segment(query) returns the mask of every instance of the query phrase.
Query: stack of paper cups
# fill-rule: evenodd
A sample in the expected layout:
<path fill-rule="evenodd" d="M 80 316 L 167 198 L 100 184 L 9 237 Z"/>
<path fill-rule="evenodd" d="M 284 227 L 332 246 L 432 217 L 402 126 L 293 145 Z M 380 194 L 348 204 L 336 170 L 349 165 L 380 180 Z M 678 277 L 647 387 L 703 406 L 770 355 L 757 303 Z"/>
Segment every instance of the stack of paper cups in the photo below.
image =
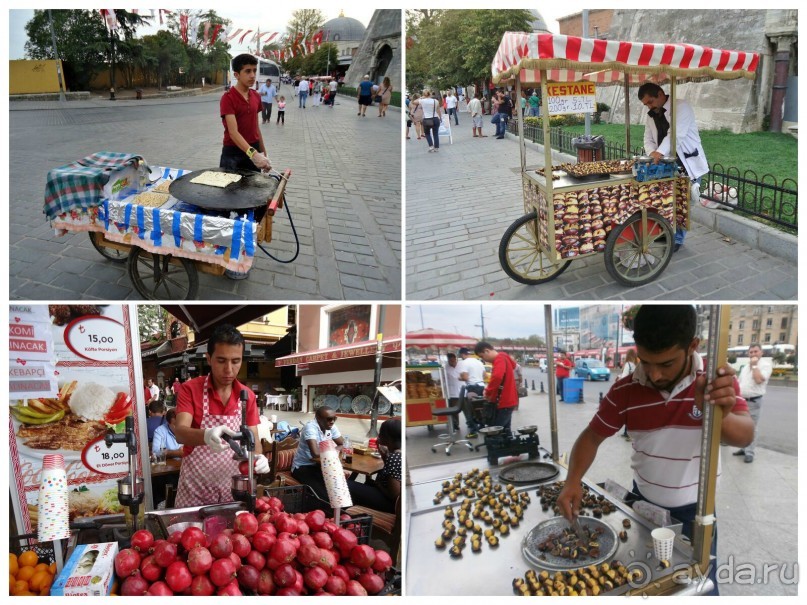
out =
<path fill-rule="evenodd" d="M 319 443 L 321 466 L 324 481 L 330 503 L 333 508 L 344 508 L 352 506 L 352 501 L 345 477 L 344 472 L 335 443 L 331 440 L 326 440 Z"/>
<path fill-rule="evenodd" d="M 38 508 L 38 538 L 39 542 L 58 540 L 70 537 L 68 498 L 68 488 L 63 456 L 59 454 L 44 455 L 39 493 Z"/>

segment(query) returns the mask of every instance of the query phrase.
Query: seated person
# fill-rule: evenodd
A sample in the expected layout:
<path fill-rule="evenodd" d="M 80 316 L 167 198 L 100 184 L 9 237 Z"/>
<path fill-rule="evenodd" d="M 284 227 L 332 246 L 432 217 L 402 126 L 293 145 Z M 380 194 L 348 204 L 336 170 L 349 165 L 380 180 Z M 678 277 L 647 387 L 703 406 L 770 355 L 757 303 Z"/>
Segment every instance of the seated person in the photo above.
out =
<path fill-rule="evenodd" d="M 322 406 L 315 412 L 315 419 L 305 424 L 295 456 L 293 460 L 291 474 L 297 481 L 311 487 L 319 498 L 327 502 L 329 501 L 320 465 L 312 458 L 320 456 L 319 443 L 327 439 L 331 439 L 340 447 L 343 443 L 343 439 L 338 429 L 335 425 L 337 419 L 335 411 L 327 406 Z"/>
<path fill-rule="evenodd" d="M 149 416 L 147 419 L 147 431 L 149 443 L 153 440 L 155 430 L 166 422 L 165 416 L 166 414 L 166 410 L 165 405 L 161 402 L 156 400 L 149 403 Z"/>
<path fill-rule="evenodd" d="M 381 425 L 378 435 L 378 449 L 384 462 L 384 468 L 378 472 L 375 480 L 368 478 L 366 483 L 349 482 L 349 487 L 354 504 L 385 512 L 395 512 L 395 504 L 401 493 L 402 460 L 401 455 L 401 423 L 400 418 L 394 418 L 386 421 Z"/>
<path fill-rule="evenodd" d="M 176 424 L 176 411 L 172 409 L 165 414 L 165 422 L 158 427 L 155 431 L 152 443 L 152 452 L 162 449 L 166 449 L 166 458 L 171 458 L 173 457 L 180 458 L 184 455 L 183 446 L 177 440 L 174 432 Z"/>

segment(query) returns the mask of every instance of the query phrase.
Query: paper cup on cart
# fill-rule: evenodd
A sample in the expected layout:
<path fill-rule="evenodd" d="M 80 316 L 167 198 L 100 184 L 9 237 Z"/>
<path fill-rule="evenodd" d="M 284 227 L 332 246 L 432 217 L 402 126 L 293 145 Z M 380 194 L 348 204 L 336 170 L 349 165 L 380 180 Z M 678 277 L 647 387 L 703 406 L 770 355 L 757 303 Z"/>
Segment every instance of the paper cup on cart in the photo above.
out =
<path fill-rule="evenodd" d="M 655 528 L 651 533 L 651 536 L 653 540 L 654 552 L 657 559 L 662 560 L 668 560 L 672 557 L 675 533 L 671 528 Z"/>

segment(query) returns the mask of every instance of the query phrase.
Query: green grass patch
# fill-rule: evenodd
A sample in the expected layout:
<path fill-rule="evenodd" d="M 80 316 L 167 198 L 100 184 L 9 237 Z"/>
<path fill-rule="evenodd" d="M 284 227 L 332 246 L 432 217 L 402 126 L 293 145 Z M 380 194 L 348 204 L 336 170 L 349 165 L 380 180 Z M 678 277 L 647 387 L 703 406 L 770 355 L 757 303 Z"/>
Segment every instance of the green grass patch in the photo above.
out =
<path fill-rule="evenodd" d="M 785 133 L 758 132 L 735 134 L 727 130 L 701 130 L 700 134 L 709 165 L 722 164 L 724 168 L 733 167 L 737 168 L 741 175 L 747 170 L 755 171 L 758 179 L 767 174 L 773 175 L 780 185 L 784 179 L 789 178 L 798 183 L 797 139 Z M 603 135 L 607 143 L 622 144 L 625 139 L 625 126 L 621 124 L 591 124 L 592 135 Z M 638 148 L 643 144 L 644 125 L 631 125 L 631 145 Z M 577 126 L 564 126 L 563 130 L 576 134 L 584 134 L 584 125 Z"/>

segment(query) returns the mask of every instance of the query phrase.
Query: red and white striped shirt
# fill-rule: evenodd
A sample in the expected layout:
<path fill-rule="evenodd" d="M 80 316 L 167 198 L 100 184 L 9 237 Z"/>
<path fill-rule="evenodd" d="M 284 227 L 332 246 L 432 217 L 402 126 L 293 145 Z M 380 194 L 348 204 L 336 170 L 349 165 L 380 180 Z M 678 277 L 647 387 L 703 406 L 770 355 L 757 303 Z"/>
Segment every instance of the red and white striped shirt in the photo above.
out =
<path fill-rule="evenodd" d="M 600 436 L 609 437 L 626 425 L 631 436 L 634 452 L 631 465 L 636 483 L 642 495 L 655 504 L 669 508 L 683 506 L 695 502 L 697 498 L 702 428 L 702 413 L 694 403 L 695 378 L 704 373 L 704 363 L 697 353 L 693 353 L 691 373 L 680 381 L 671 392 L 660 391 L 651 385 L 640 363 L 631 376 L 618 380 L 603 399 L 589 427 Z M 747 402 L 739 396 L 739 386 L 735 380 L 737 401 L 731 412 L 748 412 Z M 718 464 L 718 478 L 721 472 Z"/>

